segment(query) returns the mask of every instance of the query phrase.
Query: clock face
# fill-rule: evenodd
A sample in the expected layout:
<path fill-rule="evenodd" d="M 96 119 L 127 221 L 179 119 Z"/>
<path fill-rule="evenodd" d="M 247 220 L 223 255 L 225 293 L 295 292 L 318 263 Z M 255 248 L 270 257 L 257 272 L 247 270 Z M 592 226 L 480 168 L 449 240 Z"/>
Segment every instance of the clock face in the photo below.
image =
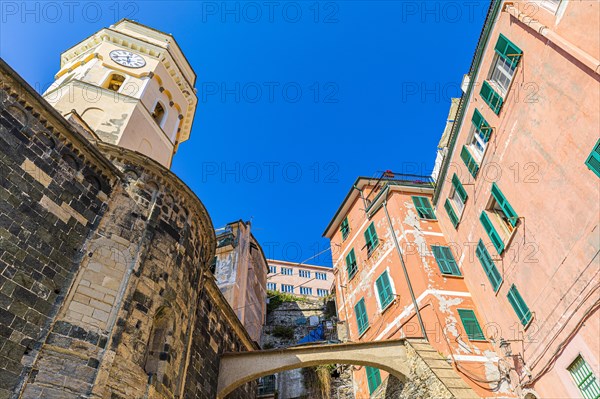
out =
<path fill-rule="evenodd" d="M 131 68 L 140 68 L 146 65 L 145 59 L 141 56 L 125 50 L 114 50 L 110 52 L 110 58 L 115 62 L 121 65 Z"/>

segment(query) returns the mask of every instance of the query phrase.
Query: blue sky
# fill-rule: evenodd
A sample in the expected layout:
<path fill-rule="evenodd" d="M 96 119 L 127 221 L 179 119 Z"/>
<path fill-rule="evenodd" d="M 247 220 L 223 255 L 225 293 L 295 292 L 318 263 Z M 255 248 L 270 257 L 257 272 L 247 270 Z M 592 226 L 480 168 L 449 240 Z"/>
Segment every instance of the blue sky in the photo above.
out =
<path fill-rule="evenodd" d="M 326 251 L 306 263 L 331 264 L 328 241 L 320 236 L 358 175 L 373 176 L 385 170 L 429 175 L 433 166 L 437 143 L 444 127 L 451 97 L 457 95 L 463 74 L 468 70 L 489 2 L 415 1 L 308 1 L 100 2 L 1 2 L 0 56 L 36 88 L 43 91 L 51 82 L 59 66 L 59 54 L 94 32 L 122 18 L 127 17 L 174 35 L 196 72 L 199 103 L 190 141 L 182 143 L 172 168 L 197 194 L 209 211 L 216 228 L 237 219 L 252 220 L 254 233 L 268 256 L 298 263 Z"/>

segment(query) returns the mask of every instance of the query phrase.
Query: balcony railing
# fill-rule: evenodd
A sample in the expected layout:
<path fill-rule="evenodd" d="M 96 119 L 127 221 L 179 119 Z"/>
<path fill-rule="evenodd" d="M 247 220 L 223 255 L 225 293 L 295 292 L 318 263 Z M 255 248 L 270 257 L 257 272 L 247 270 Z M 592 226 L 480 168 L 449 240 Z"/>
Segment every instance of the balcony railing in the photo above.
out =
<path fill-rule="evenodd" d="M 431 176 L 396 173 L 388 170 L 383 172 L 377 180 L 375 185 L 366 197 L 367 206 L 369 206 L 381 192 L 386 185 L 396 185 L 420 187 L 425 187 L 434 188 L 434 181 Z"/>

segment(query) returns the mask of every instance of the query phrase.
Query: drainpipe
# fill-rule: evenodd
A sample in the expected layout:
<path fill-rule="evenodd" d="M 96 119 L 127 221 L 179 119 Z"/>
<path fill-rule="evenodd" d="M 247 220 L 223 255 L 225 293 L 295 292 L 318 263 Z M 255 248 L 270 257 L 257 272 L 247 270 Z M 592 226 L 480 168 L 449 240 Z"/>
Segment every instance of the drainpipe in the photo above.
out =
<path fill-rule="evenodd" d="M 387 197 L 389 193 L 389 186 L 387 186 L 386 191 L 383 202 L 383 207 L 397 252 L 399 256 L 402 268 L 408 287 L 411 297 L 413 305 L 415 309 L 419 324 L 424 338 L 429 342 L 427 335 L 415 295 L 412 286 L 400 246 L 393 227 L 392 222 L 387 207 Z"/>
<path fill-rule="evenodd" d="M 600 61 L 594 57 L 568 41 L 545 25 L 521 12 L 515 7 L 511 3 L 507 3 L 503 11 L 508 13 L 530 28 L 546 38 L 564 51 L 575 58 L 584 65 L 592 70 L 596 75 L 600 74 Z"/>

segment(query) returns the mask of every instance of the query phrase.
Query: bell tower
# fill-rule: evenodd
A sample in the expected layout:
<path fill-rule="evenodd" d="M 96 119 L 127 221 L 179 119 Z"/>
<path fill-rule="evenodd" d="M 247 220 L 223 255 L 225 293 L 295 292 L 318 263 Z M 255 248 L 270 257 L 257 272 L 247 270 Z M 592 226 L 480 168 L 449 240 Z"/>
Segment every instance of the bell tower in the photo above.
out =
<path fill-rule="evenodd" d="M 60 69 L 52 85 L 44 94 L 45 99 L 64 115 L 74 111 L 87 123 L 100 140 L 140 152 L 169 168 L 179 144 L 189 138 L 197 101 L 194 87 L 196 75 L 173 37 L 133 21 L 124 19 L 109 27 L 101 30 L 62 53 Z"/>

